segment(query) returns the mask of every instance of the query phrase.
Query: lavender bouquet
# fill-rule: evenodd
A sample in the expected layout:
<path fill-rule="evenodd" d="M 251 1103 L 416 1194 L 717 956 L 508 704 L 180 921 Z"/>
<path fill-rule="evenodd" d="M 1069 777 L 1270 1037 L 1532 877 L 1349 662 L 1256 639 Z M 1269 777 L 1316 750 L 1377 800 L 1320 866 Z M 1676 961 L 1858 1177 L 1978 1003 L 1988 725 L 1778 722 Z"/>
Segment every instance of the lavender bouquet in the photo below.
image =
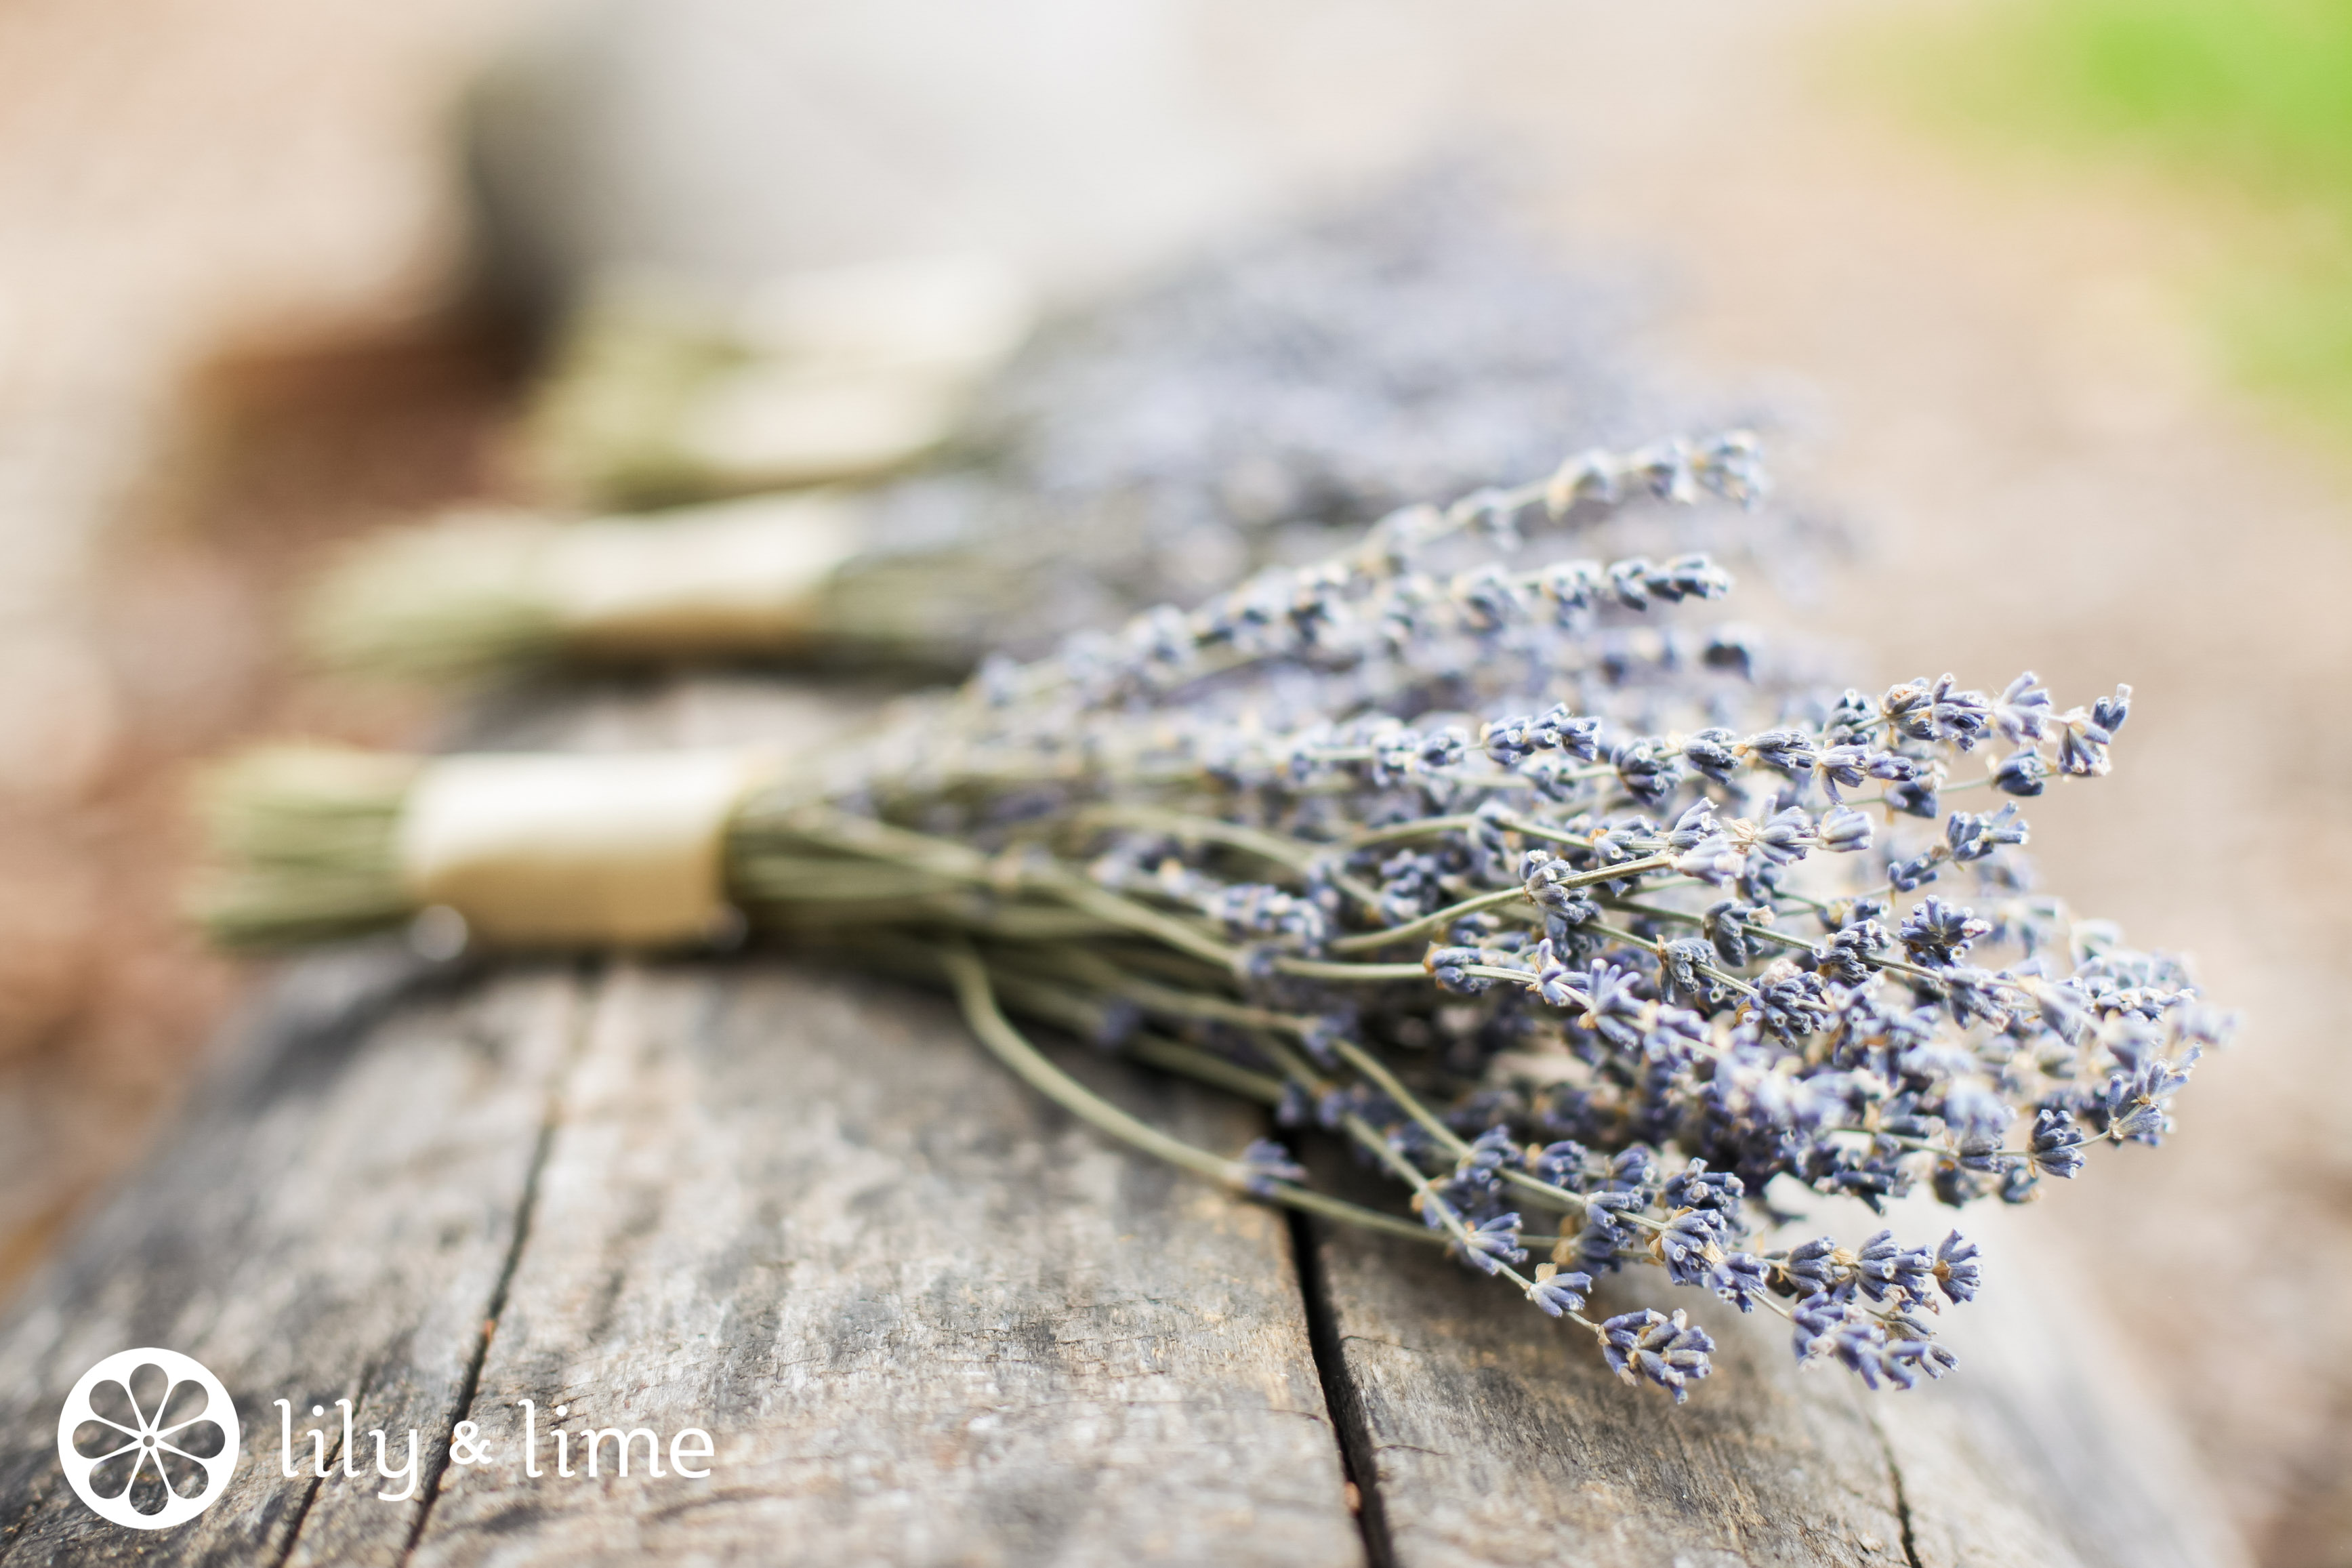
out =
<path fill-rule="evenodd" d="M 1980 1268 L 1963 1237 L 1820 1237 L 1767 1250 L 1750 1239 L 1786 1184 L 1881 1205 L 1925 1186 L 1947 1205 L 2022 1200 L 2084 1168 L 2092 1144 L 2159 1142 L 2193 1062 L 2231 1030 L 2173 959 L 2141 952 L 2029 886 L 2020 805 L 2062 781 L 2105 774 L 2130 689 L 2063 710 L 2029 673 L 1992 694 L 1922 678 L 1871 694 L 1822 679 L 1813 652 L 1680 613 L 1731 587 L 1706 556 L 1505 565 L 1528 523 L 1587 523 L 1640 498 L 1754 500 L 1762 486 L 1752 439 L 1738 435 L 1574 458 L 1543 481 L 1393 513 L 1339 557 L 1258 574 L 1191 612 L 1161 607 L 1031 664 L 992 659 L 959 692 L 900 703 L 868 739 L 727 803 L 715 857 L 731 905 L 793 949 L 947 980 L 977 1037 L 1021 1077 L 1107 1133 L 1265 1200 L 1435 1245 L 1593 1340 L 1616 1373 L 1685 1397 L 1714 1348 L 1682 1310 L 1587 1314 L 1595 1278 L 1621 1269 L 1786 1319 L 1800 1359 L 1838 1361 L 1874 1389 L 1945 1373 L 1937 1314 L 1975 1296 Z M 418 765 L 374 760 L 325 771 L 256 763 L 229 777 L 218 799 L 232 867 L 206 906 L 215 933 L 244 943 L 302 940 L 411 918 L 425 897 L 399 866 Z M 1017 1016 L 1265 1103 L 1279 1128 L 1328 1128 L 1395 1181 L 1403 1203 L 1380 1209 L 1318 1189 L 1286 1146 L 1265 1139 L 1236 1153 L 1191 1146 L 1097 1097 L 1034 1047 Z"/>

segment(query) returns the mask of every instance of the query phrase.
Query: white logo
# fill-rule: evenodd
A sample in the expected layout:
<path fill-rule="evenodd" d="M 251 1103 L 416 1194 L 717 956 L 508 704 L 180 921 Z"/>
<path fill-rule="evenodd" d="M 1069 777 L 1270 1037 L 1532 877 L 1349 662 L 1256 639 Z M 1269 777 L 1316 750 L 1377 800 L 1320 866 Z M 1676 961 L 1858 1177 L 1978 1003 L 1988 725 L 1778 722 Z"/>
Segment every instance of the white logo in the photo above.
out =
<path fill-rule="evenodd" d="M 68 1480 L 83 1503 L 111 1522 L 137 1529 L 165 1529 L 195 1517 L 223 1492 L 239 1459 L 239 1426 L 232 1401 L 221 1383 L 194 1359 L 170 1350 L 143 1347 L 109 1355 L 83 1374 L 66 1400 L 58 1428 L 58 1452 Z"/>

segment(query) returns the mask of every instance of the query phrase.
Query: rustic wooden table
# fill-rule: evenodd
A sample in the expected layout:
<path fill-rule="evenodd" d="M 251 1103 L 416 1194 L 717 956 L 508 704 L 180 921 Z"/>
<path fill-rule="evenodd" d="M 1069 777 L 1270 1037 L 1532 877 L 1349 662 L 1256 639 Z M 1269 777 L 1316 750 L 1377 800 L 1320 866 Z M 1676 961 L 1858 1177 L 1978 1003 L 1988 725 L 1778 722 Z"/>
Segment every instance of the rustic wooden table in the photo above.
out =
<path fill-rule="evenodd" d="M 232 1039 L 175 1131 L 0 1322 L 0 1568 L 51 1563 L 835 1563 L 1570 1564 L 1613 1568 L 1732 1568 L 1736 1564 L 2185 1565 L 2234 1562 L 2161 1439 L 2102 1367 L 2090 1329 L 2061 1340 L 2014 1269 L 1954 1329 L 1960 1374 L 1916 1394 L 1866 1395 L 1842 1372 L 1796 1369 L 1777 1324 L 1703 1310 L 1725 1353 L 1685 1408 L 1614 1381 L 1589 1348 L 1450 1262 L 1402 1244 L 1299 1224 L 1111 1145 L 1025 1090 L 970 1043 L 942 1001 L 762 956 L 720 963 L 541 962 L 436 969 L 383 942 L 296 963 Z M 191 1523 L 149 1533 L 103 1522 L 68 1489 L 55 1447 L 58 1410 L 74 1379 L 103 1355 L 150 1344 L 194 1354 L 238 1400 L 244 1458 L 222 1499 Z M 780 689 L 701 682 L 560 731 L 589 743 L 805 727 L 811 705 Z M 1263 1129 L 1258 1112 L 1073 1047 L 1063 1058 L 1113 1097 L 1211 1146 L 1236 1148 Z M 557 1426 L 711 1435 L 707 1478 L 632 1472 L 558 1475 L 549 1434 Z M 411 1429 L 421 1435 L 420 1485 L 387 1502 L 368 1433 L 383 1428 L 396 1468 Z M 344 1476 L 340 1400 L 351 1401 L 358 1479 Z M 521 1468 L 526 1400 L 542 1475 Z M 328 1476 L 312 1474 L 310 1430 L 328 1435 Z"/>

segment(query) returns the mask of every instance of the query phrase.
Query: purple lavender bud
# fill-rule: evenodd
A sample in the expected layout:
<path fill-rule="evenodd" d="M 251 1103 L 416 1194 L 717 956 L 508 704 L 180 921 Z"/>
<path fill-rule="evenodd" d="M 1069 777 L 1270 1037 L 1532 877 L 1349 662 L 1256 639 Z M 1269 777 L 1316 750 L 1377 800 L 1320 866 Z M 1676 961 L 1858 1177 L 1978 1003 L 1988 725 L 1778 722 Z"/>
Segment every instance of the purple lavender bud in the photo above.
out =
<path fill-rule="evenodd" d="M 1735 732 L 1727 729 L 1711 728 L 1698 731 L 1685 739 L 1681 753 L 1684 761 L 1696 771 L 1718 783 L 1728 784 L 1740 761 L 1734 750 Z"/>
<path fill-rule="evenodd" d="M 1688 1383 L 1706 1377 L 1713 1370 L 1708 1358 L 1716 1346 L 1704 1331 L 1689 1324 L 1685 1313 L 1678 1310 L 1669 1317 L 1648 1309 L 1612 1317 L 1602 1324 L 1602 1346 L 1608 1364 L 1623 1381 L 1633 1384 L 1643 1378 L 1672 1393 L 1677 1405 L 1686 1400 Z"/>
<path fill-rule="evenodd" d="M 1731 1171 L 1709 1171 L 1706 1160 L 1695 1158 L 1685 1170 L 1672 1176 L 1662 1190 L 1661 1200 L 1669 1209 L 1685 1207 L 1726 1215 L 1735 1215 L 1745 1192 L 1745 1184 Z"/>
<path fill-rule="evenodd" d="M 1918 678 L 1910 682 L 1891 688 L 1880 698 L 1877 705 L 1880 714 L 1892 724 L 1898 732 L 1912 740 L 1927 741 L 1936 738 L 1936 728 L 1932 712 L 1934 702 L 1933 689 L 1926 678 Z"/>
<path fill-rule="evenodd" d="M 1787 728 L 1776 728 L 1753 734 L 1738 743 L 1739 752 L 1758 763 L 1791 775 L 1810 772 L 1814 765 L 1817 755 L 1811 738 L 1803 731 Z"/>
<path fill-rule="evenodd" d="M 1800 807 L 1790 806 L 1775 814 L 1755 831 L 1754 851 L 1774 866 L 1786 866 L 1801 860 L 1815 840 L 1814 826 L 1811 817 Z"/>
<path fill-rule="evenodd" d="M 1747 933 L 1748 922 L 1765 923 L 1760 918 L 1763 910 L 1743 906 L 1734 900 L 1725 900 L 1710 905 L 1702 914 L 1702 931 L 1724 963 L 1732 968 L 1743 967 L 1750 957 Z"/>
<path fill-rule="evenodd" d="M 1591 763 L 1597 762 L 1601 755 L 1599 737 L 1602 721 L 1595 717 L 1565 717 L 1563 709 L 1554 709 L 1554 714 L 1563 714 L 1557 724 L 1560 748 L 1582 763 Z"/>
<path fill-rule="evenodd" d="M 1538 591 L 1554 604 L 1556 622 L 1563 627 L 1572 629 L 1582 626 L 1596 604 L 1602 588 L 1598 564 L 1591 562 L 1560 563 L 1546 570 L 1538 580 Z"/>
<path fill-rule="evenodd" d="M 1426 771 L 1454 767 L 1462 761 L 1469 743 L 1467 733 L 1457 727 L 1450 726 L 1422 737 L 1416 762 Z"/>
<path fill-rule="evenodd" d="M 1467 972 L 1469 966 L 1484 963 L 1485 955 L 1479 949 L 1465 947 L 1433 947 L 1424 957 L 1423 964 L 1441 989 L 1459 994 L 1476 994 L 1490 988 L 1493 983 L 1488 977 L 1470 975 Z"/>
<path fill-rule="evenodd" d="M 2013 679 L 1993 704 L 1993 719 L 2002 733 L 2014 744 L 2043 737 L 2052 699 L 2031 670 Z"/>
<path fill-rule="evenodd" d="M 1485 727 L 1481 743 L 1487 756 L 1499 765 L 1510 768 L 1540 749 L 1537 737 L 1536 721 L 1532 716 L 1523 715 L 1489 721 Z"/>
<path fill-rule="evenodd" d="M 1946 1347 L 1930 1339 L 1905 1339 L 1885 1345 L 1882 1352 L 1881 1370 L 1890 1382 L 1906 1391 L 1915 1387 L 1920 1373 L 1937 1380 L 1957 1363 L 1957 1356 Z"/>
<path fill-rule="evenodd" d="M 1981 1284 L 1981 1268 L 1976 1246 L 1965 1241 L 1956 1229 L 1941 1243 L 1937 1250 L 1933 1273 L 1944 1294 L 1954 1303 L 1965 1303 L 1974 1300 Z"/>
<path fill-rule="evenodd" d="M 1685 995 L 1696 995 L 1710 984 L 1699 974 L 1699 966 L 1708 963 L 1714 956 L 1714 951 L 1706 941 L 1698 939 L 1683 939 L 1668 944 L 1664 957 L 1668 978 L 1674 988 Z"/>
<path fill-rule="evenodd" d="M 1633 737 L 1617 743 L 1610 752 L 1609 761 L 1627 792 L 1643 805 L 1654 807 L 1663 804 L 1683 779 L 1677 754 L 1658 737 Z"/>
<path fill-rule="evenodd" d="M 1790 1284 L 1809 1296 L 1826 1290 L 1842 1282 L 1845 1277 L 1845 1268 L 1837 1260 L 1838 1246 L 1833 1238 L 1824 1237 L 1801 1244 L 1776 1260 Z"/>
<path fill-rule="evenodd" d="M 1527 1290 L 1528 1299 L 1547 1314 L 1556 1318 L 1582 1309 L 1593 1282 L 1590 1275 L 1582 1272 L 1549 1272 L 1550 1265 L 1539 1267 L 1537 1278 Z"/>
<path fill-rule="evenodd" d="M 2091 709 L 2091 722 L 2110 738 L 2122 728 L 2127 719 L 2133 689 L 2127 684 L 2118 684 L 2113 697 L 2095 700 Z"/>
<path fill-rule="evenodd" d="M 1820 975 L 1776 964 L 1757 984 L 1752 1008 L 1771 1034 L 1793 1045 L 1825 1026 L 1832 1013 Z"/>
<path fill-rule="evenodd" d="M 1677 1285 L 1702 1284 L 1712 1263 L 1720 1256 L 1713 1215 L 1694 1210 L 1675 1215 L 1650 1243 L 1671 1279 Z"/>
<path fill-rule="evenodd" d="M 2037 750 L 2022 749 L 2011 754 L 1999 764 L 1992 774 L 1994 787 L 2008 795 L 2023 797 L 2038 796 L 2042 794 L 2051 773 L 2048 763 Z"/>
<path fill-rule="evenodd" d="M 1610 588 L 1620 604 L 1628 609 L 1638 611 L 1647 609 L 1650 598 L 1649 580 L 1655 569 L 1645 559 L 1633 558 L 1613 563 L 1609 569 Z"/>
<path fill-rule="evenodd" d="M 1886 872 L 1889 885 L 1897 891 L 1909 892 L 1937 879 L 1941 857 L 1932 851 L 1909 860 L 1891 862 Z"/>
<path fill-rule="evenodd" d="M 1248 1191 L 1259 1196 L 1271 1195 L 1277 1184 L 1304 1184 L 1307 1174 L 1283 1145 L 1267 1139 L 1257 1139 L 1244 1151 L 1241 1162 L 1250 1169 L 1245 1184 Z"/>
<path fill-rule="evenodd" d="M 1851 928 L 1834 932 L 1829 942 L 1814 953 L 1816 969 L 1833 982 L 1848 986 L 1858 986 L 1867 982 L 1874 971 L 1864 957 L 1871 950 L 1866 933 L 1859 928 Z M 1865 922 L 1874 929 L 1874 922 Z"/>
<path fill-rule="evenodd" d="M 2071 1112 L 2063 1108 L 2045 1106 L 2037 1110 L 2030 1144 L 2032 1163 L 2039 1173 L 2069 1180 L 2078 1173 L 2086 1162 L 2082 1151 L 2084 1139 Z"/>
<path fill-rule="evenodd" d="M 1572 1191 L 1581 1191 L 1589 1155 L 1582 1145 L 1571 1141 L 1559 1141 L 1545 1146 L 1531 1163 L 1531 1172 L 1538 1180 Z"/>
<path fill-rule="evenodd" d="M 1985 858 L 2001 847 L 2023 845 L 2030 837 L 2029 826 L 2018 814 L 2014 804 L 2007 804 L 1999 812 L 1980 816 L 1965 812 L 1954 812 L 1947 822 L 1946 839 L 1956 863 L 1969 863 Z"/>
<path fill-rule="evenodd" d="M 2158 1058 L 2146 1060 L 2130 1071 L 2112 1075 L 2101 1093 L 2097 1109 L 2105 1123 L 2104 1130 L 2110 1138 L 2154 1145 L 2174 1129 L 2168 1109 L 2170 1099 L 2189 1080 L 2190 1061 L 2170 1062 Z"/>
<path fill-rule="evenodd" d="M 1720 833 L 1715 821 L 1713 803 L 1702 799 L 1685 810 L 1671 829 L 1662 837 L 1667 849 L 1678 852 L 1687 851 Z"/>
<path fill-rule="evenodd" d="M 1904 1300 L 1921 1301 L 1934 1282 L 1935 1256 L 1923 1248 L 1904 1248 L 1894 1241 L 1892 1231 L 1881 1231 L 1867 1240 L 1856 1257 L 1856 1281 L 1863 1294 L 1875 1302 L 1899 1291 Z"/>
<path fill-rule="evenodd" d="M 1885 803 L 1890 809 L 1903 815 L 1931 820 L 1939 815 L 1937 792 L 1932 779 L 1916 779 L 1891 784 L 1885 793 Z"/>
<path fill-rule="evenodd" d="M 1697 553 L 1683 555 L 1648 573 L 1643 584 L 1651 594 L 1670 603 L 1679 603 L 1685 598 L 1713 599 L 1728 595 L 1733 585 L 1730 576 L 1706 555 Z"/>
<path fill-rule="evenodd" d="M 1976 917 L 1972 910 L 1930 895 L 1906 915 L 1898 931 L 1898 938 L 1914 962 L 1931 966 L 1954 963 L 1969 951 L 1973 942 L 1990 933 L 1990 923 Z"/>
<path fill-rule="evenodd" d="M 1991 716 L 1991 700 L 1981 691 L 1952 689 L 1953 678 L 1947 673 L 1932 688 L 1930 710 L 1934 737 L 1953 744 L 1965 753 L 1987 734 Z"/>
<path fill-rule="evenodd" d="M 1809 1295 L 1797 1303 L 1791 1312 L 1793 1352 L 1801 1363 L 1828 1352 L 1833 1333 L 1849 1319 L 1849 1305 L 1843 1299 L 1823 1290 Z"/>
<path fill-rule="evenodd" d="M 1503 1263 L 1517 1264 L 1525 1261 L 1528 1254 L 1517 1244 L 1521 1229 L 1520 1215 L 1510 1212 L 1487 1220 L 1471 1230 L 1466 1244 L 1457 1239 L 1453 1249 L 1465 1264 L 1488 1275 L 1496 1274 Z"/>
<path fill-rule="evenodd" d="M 1863 691 L 1849 687 L 1832 707 L 1824 721 L 1824 732 L 1832 745 L 1854 742 L 1864 739 L 1874 730 L 1880 712 L 1878 706 Z"/>
<path fill-rule="evenodd" d="M 1745 868 L 1748 857 L 1729 837 L 1718 835 L 1705 840 L 1675 858 L 1671 868 L 1679 874 L 1691 877 L 1722 887 L 1735 880 Z"/>
<path fill-rule="evenodd" d="M 1768 1293 L 1769 1271 L 1763 1260 L 1749 1253 L 1733 1252 L 1723 1255 L 1710 1268 L 1703 1283 L 1718 1296 L 1745 1313 L 1752 1310 L 1757 1300 Z"/>
<path fill-rule="evenodd" d="M 1821 817 L 1816 831 L 1820 847 L 1827 852 L 1852 853 L 1869 849 L 1873 841 L 1874 826 L 1869 817 L 1860 811 L 1841 805 L 1833 808 Z"/>

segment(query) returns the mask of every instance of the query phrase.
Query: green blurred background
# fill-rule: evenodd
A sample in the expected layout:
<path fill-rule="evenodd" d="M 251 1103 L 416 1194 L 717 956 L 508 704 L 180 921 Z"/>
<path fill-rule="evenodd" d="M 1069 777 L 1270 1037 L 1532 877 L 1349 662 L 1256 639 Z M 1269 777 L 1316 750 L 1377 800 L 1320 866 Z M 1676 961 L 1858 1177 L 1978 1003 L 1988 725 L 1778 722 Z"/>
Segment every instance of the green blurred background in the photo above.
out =
<path fill-rule="evenodd" d="M 2352 5 L 2321 0 L 2005 0 L 1925 22 L 1906 18 L 1885 40 L 1887 76 L 1931 124 L 1999 154 L 2055 153 L 2090 168 L 2124 166 L 2179 186 L 2173 195 L 2210 206 L 2220 247 L 2192 280 L 2223 362 L 2250 386 L 2337 428 L 2352 422 Z"/>

